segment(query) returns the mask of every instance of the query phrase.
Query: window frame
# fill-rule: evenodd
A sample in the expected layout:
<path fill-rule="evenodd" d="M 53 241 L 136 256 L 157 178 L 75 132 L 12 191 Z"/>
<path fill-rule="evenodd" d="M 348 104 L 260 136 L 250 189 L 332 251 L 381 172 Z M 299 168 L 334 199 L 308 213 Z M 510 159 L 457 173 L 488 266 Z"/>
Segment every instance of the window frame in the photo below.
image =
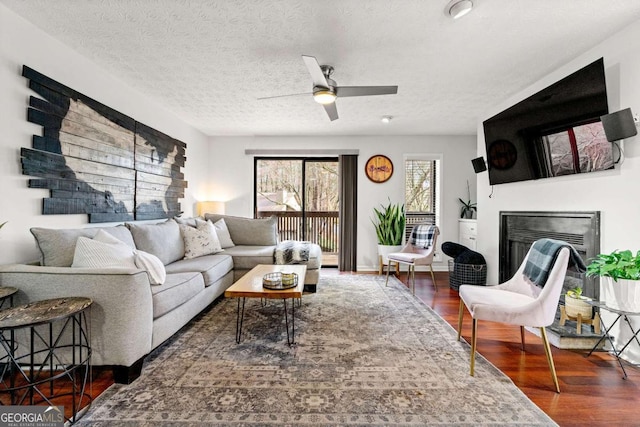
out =
<path fill-rule="evenodd" d="M 407 161 L 414 160 L 435 161 L 436 165 L 434 173 L 435 177 L 434 191 L 435 197 L 434 216 L 435 214 L 434 224 L 442 231 L 442 179 L 444 163 L 442 153 L 405 153 L 403 156 L 403 197 L 405 201 L 405 209 L 406 207 L 406 196 L 407 190 L 406 186 L 408 169 L 407 166 Z M 442 261 L 442 256 L 438 250 L 433 260 L 438 261 Z"/>

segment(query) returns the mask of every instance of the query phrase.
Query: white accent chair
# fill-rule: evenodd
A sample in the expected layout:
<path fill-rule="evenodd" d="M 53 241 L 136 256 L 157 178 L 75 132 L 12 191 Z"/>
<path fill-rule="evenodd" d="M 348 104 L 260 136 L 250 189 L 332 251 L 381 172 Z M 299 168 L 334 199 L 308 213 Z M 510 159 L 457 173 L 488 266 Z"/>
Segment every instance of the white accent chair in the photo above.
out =
<path fill-rule="evenodd" d="M 521 334 L 522 351 L 525 343 L 524 332 L 524 326 L 539 328 L 556 392 L 560 392 L 557 376 L 545 328 L 553 323 L 557 309 L 569 260 L 570 250 L 566 247 L 561 249 L 545 283 L 544 287 L 541 288 L 527 281 L 524 277 L 523 272 L 528 258 L 531 253 L 531 249 L 522 264 L 513 277 L 505 283 L 494 286 L 461 285 L 459 289 L 460 303 L 458 325 L 458 340 L 460 340 L 464 309 L 465 305 L 472 316 L 471 356 L 470 365 L 470 376 L 474 375 L 477 332 L 477 320 L 485 320 L 510 324 L 519 325 Z"/>
<path fill-rule="evenodd" d="M 437 292 L 437 288 L 434 273 L 432 268 L 432 264 L 435 253 L 436 244 L 439 233 L 438 227 L 434 226 L 434 231 L 430 241 L 426 244 L 416 245 L 418 236 L 420 232 L 431 226 L 427 224 L 416 224 L 412 231 L 408 243 L 404 246 L 400 252 L 390 253 L 388 256 L 388 266 L 385 287 L 388 283 L 389 273 L 392 268 L 392 263 L 396 262 L 396 265 L 404 264 L 408 265 L 407 280 L 411 279 L 410 284 L 413 293 L 415 296 L 415 266 L 423 265 L 429 267 L 435 291 Z"/>

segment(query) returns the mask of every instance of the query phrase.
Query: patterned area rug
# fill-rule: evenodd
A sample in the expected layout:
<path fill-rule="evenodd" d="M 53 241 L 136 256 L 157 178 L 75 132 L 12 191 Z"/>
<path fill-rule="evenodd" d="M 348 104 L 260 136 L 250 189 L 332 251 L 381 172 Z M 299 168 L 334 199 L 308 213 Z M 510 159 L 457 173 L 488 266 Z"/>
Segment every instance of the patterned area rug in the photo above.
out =
<path fill-rule="evenodd" d="M 247 299 L 242 343 L 235 344 L 236 299 L 222 300 L 154 352 L 145 364 L 141 377 L 129 385 L 115 385 L 100 396 L 77 425 L 95 426 L 226 425 L 330 426 L 435 425 L 556 425 L 502 373 L 478 354 L 475 377 L 469 376 L 469 345 L 456 341 L 456 332 L 393 277 L 385 288 L 383 276 L 363 275 L 321 276 L 317 294 L 304 295 L 301 308 L 296 309 L 296 346 L 288 347 L 281 301 L 273 300 L 262 306 L 259 300 Z"/>

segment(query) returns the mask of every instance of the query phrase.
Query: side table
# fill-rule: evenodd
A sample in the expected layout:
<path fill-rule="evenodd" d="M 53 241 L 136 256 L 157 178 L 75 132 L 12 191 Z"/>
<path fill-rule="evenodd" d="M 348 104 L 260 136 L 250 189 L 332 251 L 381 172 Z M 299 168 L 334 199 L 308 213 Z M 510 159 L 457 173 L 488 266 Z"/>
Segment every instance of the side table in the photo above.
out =
<path fill-rule="evenodd" d="M 6 359 L 0 377 L 0 392 L 10 393 L 11 405 L 22 405 L 47 404 L 54 407 L 53 399 L 63 396 L 71 396 L 71 417 L 64 419 L 72 424 L 79 419 L 78 414 L 85 396 L 87 383 L 91 384 L 90 366 L 91 354 L 88 319 L 86 312 L 92 303 L 92 299 L 80 297 L 67 297 L 34 302 L 0 311 L 0 344 L 6 353 Z M 54 384 L 56 380 L 70 382 L 71 392 L 54 392 Z M 20 329 L 25 329 L 27 338 L 22 350 L 16 341 L 16 331 Z"/>
<path fill-rule="evenodd" d="M 605 302 L 601 301 L 593 301 L 589 304 L 617 315 L 617 317 L 609 327 L 602 321 L 602 317 L 597 313 L 596 316 L 600 317 L 600 323 L 604 329 L 604 333 L 587 355 L 588 358 L 598 347 L 603 340 L 607 339 L 611 345 L 612 351 L 615 356 L 617 361 L 623 372 L 623 379 L 627 379 L 627 374 L 621 360 L 620 356 L 633 341 L 634 341 L 640 345 L 640 341 L 638 338 L 638 334 L 640 333 L 640 329 L 635 330 L 629 320 L 629 316 L 640 316 L 640 312 L 631 312 L 620 310 L 607 306 Z M 632 333 L 632 335 L 626 343 L 620 347 L 617 347 L 609 332 L 621 318 L 625 321 Z"/>
<path fill-rule="evenodd" d="M 17 293 L 18 289 L 13 287 L 0 287 L 0 309 L 3 309 L 6 301 L 8 300 L 9 302 L 9 307 L 13 307 L 13 296 Z"/>

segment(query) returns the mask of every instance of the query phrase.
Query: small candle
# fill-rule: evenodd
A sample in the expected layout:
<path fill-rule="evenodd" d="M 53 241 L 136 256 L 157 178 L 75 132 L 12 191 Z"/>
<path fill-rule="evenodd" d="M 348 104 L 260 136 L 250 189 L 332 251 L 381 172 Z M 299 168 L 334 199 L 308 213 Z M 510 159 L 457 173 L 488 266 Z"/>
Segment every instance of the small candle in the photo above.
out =
<path fill-rule="evenodd" d="M 283 285 L 290 285 L 294 284 L 295 276 L 295 274 L 291 272 L 282 272 L 282 281 Z"/>

